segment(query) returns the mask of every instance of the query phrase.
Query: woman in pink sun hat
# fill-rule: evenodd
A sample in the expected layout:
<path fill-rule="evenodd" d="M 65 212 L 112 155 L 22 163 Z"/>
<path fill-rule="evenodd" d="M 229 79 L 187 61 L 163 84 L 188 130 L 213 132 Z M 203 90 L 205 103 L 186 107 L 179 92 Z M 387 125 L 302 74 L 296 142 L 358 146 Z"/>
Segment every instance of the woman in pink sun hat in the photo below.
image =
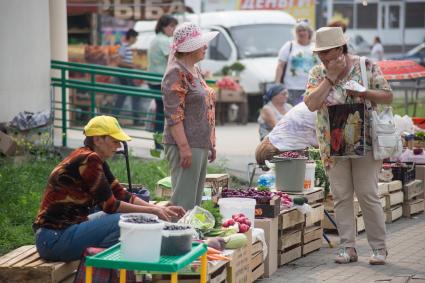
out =
<path fill-rule="evenodd" d="M 173 40 L 167 68 L 162 81 L 161 88 L 163 95 L 165 122 L 164 137 L 163 139 L 165 154 L 170 166 L 173 195 L 171 199 L 171 204 L 179 204 L 187 209 L 191 209 L 196 205 L 200 204 L 202 197 L 208 159 L 211 163 L 216 158 L 215 141 L 215 106 L 216 96 L 214 90 L 207 85 L 199 69 L 196 64 L 204 59 L 208 42 L 216 36 L 219 32 L 209 32 L 203 33 L 195 23 L 184 23 L 176 27 L 173 36 Z"/>

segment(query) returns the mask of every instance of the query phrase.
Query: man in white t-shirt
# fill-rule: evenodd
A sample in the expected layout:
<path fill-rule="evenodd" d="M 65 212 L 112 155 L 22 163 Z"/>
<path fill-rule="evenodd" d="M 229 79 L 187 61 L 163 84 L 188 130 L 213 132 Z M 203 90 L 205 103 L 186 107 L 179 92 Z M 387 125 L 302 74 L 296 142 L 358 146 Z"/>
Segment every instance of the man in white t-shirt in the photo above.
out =
<path fill-rule="evenodd" d="M 263 140 L 257 147 L 255 155 L 256 157 L 257 164 L 264 164 L 265 160 L 269 160 L 273 158 L 273 156 L 278 154 L 283 151 L 287 151 L 302 150 L 310 146 L 318 147 L 318 144 L 316 134 L 316 112 L 311 112 L 307 107 L 305 103 L 301 102 L 287 112 L 285 116 L 280 120 L 273 129 Z"/>
<path fill-rule="evenodd" d="M 300 20 L 296 23 L 294 31 L 296 40 L 286 42 L 279 51 L 277 69 L 276 67 L 275 83 L 283 83 L 288 91 L 288 103 L 294 106 L 303 101 L 303 94 L 304 94 L 309 72 L 311 68 L 319 62 L 316 56 L 313 54 L 311 40 L 313 33 L 313 31 L 309 25 L 307 20 Z"/>
<path fill-rule="evenodd" d="M 379 37 L 377 36 L 375 36 L 374 41 L 371 52 L 371 56 L 370 57 L 374 62 L 383 60 L 384 54 L 384 49 L 381 43 L 381 41 Z"/>

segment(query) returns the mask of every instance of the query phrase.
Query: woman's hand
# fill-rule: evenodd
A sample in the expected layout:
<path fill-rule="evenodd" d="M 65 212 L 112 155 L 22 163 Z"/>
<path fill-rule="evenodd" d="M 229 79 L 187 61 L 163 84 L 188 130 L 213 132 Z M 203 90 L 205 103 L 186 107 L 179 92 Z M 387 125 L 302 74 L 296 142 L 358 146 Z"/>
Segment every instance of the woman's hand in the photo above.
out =
<path fill-rule="evenodd" d="M 213 147 L 209 149 L 209 152 L 208 159 L 210 163 L 214 161 L 216 158 L 216 149 Z"/>
<path fill-rule="evenodd" d="M 176 214 L 178 219 L 179 218 L 180 218 L 184 216 L 186 212 L 184 208 L 180 206 L 167 206 L 164 208 L 168 211 L 172 211 L 171 212 Z"/>
<path fill-rule="evenodd" d="M 349 96 L 353 98 L 358 98 L 356 97 L 362 98 L 366 98 L 367 92 L 368 91 L 361 92 L 350 90 L 347 89 L 346 92 L 347 96 Z"/>
<path fill-rule="evenodd" d="M 326 68 L 327 72 L 327 76 L 335 83 L 338 77 L 345 69 L 347 64 L 346 61 L 345 57 L 343 54 L 341 55 L 335 59 L 330 61 Z"/>
<path fill-rule="evenodd" d="M 185 168 L 189 168 L 191 166 L 192 162 L 192 153 L 191 149 L 189 145 L 187 145 L 179 147 L 180 157 L 180 163 L 181 167 Z"/>

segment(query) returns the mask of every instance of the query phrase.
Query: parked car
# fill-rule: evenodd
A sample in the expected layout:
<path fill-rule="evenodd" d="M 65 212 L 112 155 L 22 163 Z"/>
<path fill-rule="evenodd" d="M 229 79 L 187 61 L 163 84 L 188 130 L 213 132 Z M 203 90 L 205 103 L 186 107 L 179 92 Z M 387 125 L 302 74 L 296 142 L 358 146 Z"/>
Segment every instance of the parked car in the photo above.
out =
<path fill-rule="evenodd" d="M 274 81 L 275 71 L 277 63 L 277 56 L 280 49 L 285 42 L 293 38 L 292 31 L 295 21 L 293 17 L 285 12 L 281 11 L 222 11 L 220 12 L 211 12 L 199 14 L 186 14 L 183 20 L 198 23 L 205 30 L 214 30 L 220 32 L 218 36 L 210 42 L 206 57 L 200 64 L 203 71 L 208 71 L 215 73 L 220 72 L 225 65 L 229 66 L 236 62 L 243 64 L 245 68 L 240 75 L 240 84 L 248 95 L 253 96 L 258 96 L 262 95 L 266 85 Z M 134 29 L 140 33 L 135 47 L 139 49 L 147 48 L 153 37 L 153 30 L 145 30 L 150 25 L 143 22 L 136 22 Z"/>

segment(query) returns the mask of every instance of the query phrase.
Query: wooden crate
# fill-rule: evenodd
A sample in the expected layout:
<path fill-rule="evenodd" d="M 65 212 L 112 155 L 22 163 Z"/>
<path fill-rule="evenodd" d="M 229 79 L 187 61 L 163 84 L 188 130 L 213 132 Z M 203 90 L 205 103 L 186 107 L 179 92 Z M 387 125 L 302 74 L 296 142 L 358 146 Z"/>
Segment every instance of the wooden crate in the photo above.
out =
<path fill-rule="evenodd" d="M 320 203 L 316 203 L 311 205 L 312 209 L 310 212 L 306 213 L 305 218 L 305 227 L 309 227 L 314 225 L 317 226 L 321 226 L 324 216 L 324 205 Z"/>
<path fill-rule="evenodd" d="M 34 245 L 27 245 L 14 250 L 0 257 L 0 282 L 17 283 L 23 283 L 27 282 L 36 283 L 59 282 L 73 273 L 78 268 L 79 261 L 65 262 L 52 262 L 41 259 Z"/>
<path fill-rule="evenodd" d="M 388 193 L 385 197 L 385 210 L 387 210 L 396 205 L 404 203 L 403 202 L 403 200 L 404 194 L 402 190 L 398 190 L 400 191 L 394 191 L 390 193 Z"/>
<path fill-rule="evenodd" d="M 302 255 L 302 247 L 301 245 L 297 247 L 295 247 L 286 251 L 280 252 L 278 255 L 278 266 L 281 266 L 291 262 L 301 257 Z"/>
<path fill-rule="evenodd" d="M 313 241 L 319 239 L 321 239 L 323 235 L 323 228 L 319 226 L 311 226 L 313 227 L 305 228 L 303 231 L 302 240 L 303 244 L 305 244 Z"/>
<path fill-rule="evenodd" d="M 305 222 L 305 216 L 295 208 L 293 208 L 286 210 L 282 211 L 280 215 L 279 216 L 279 221 L 278 228 L 279 230 L 283 230 L 295 227 L 296 226 L 303 225 Z"/>
<path fill-rule="evenodd" d="M 399 180 L 394 180 L 396 181 L 392 181 L 388 183 L 388 192 L 391 193 L 391 192 L 401 190 L 403 187 L 402 182 Z"/>
<path fill-rule="evenodd" d="M 263 253 L 262 251 L 256 254 L 257 255 L 252 256 L 250 263 L 250 270 L 252 271 L 256 269 L 259 265 L 263 264 Z"/>
<path fill-rule="evenodd" d="M 402 213 L 404 217 L 412 217 L 412 215 L 423 212 L 425 209 L 425 204 L 424 199 L 413 199 L 403 203 Z"/>
<path fill-rule="evenodd" d="M 318 239 L 317 239 L 308 243 L 304 244 L 302 250 L 302 254 L 303 256 L 315 251 L 319 250 L 321 248 L 322 244 L 322 238 Z"/>
<path fill-rule="evenodd" d="M 298 246 L 302 244 L 302 238 L 303 232 L 300 228 L 300 230 L 296 230 L 288 231 L 283 233 L 279 236 L 278 249 L 278 250 L 282 251 L 287 250 L 295 246 Z"/>
<path fill-rule="evenodd" d="M 256 241 L 258 242 L 253 243 L 251 247 L 251 251 L 252 255 L 256 255 L 258 253 L 263 251 L 263 243 L 260 241 Z"/>
<path fill-rule="evenodd" d="M 389 224 L 402 217 L 403 212 L 402 207 L 402 205 L 399 205 L 392 207 L 384 212 L 385 214 L 385 223 Z"/>
<path fill-rule="evenodd" d="M 356 224 L 356 228 L 357 234 L 365 230 L 364 220 L 362 215 L 356 215 L 355 218 Z M 337 234 L 337 230 L 330 221 L 327 217 L 325 217 L 323 223 L 323 229 L 328 232 L 336 232 Z M 329 213 L 330 217 L 335 221 L 335 214 L 333 213 Z"/>
<path fill-rule="evenodd" d="M 227 261 L 220 261 L 217 263 L 213 264 L 209 262 L 208 264 L 208 268 L 207 283 L 221 283 L 226 282 L 227 276 Z M 196 274 L 189 274 L 179 273 L 178 278 L 178 283 L 196 283 L 200 282 L 200 275 Z M 152 274 L 152 283 L 170 283 L 171 279 L 169 274 Z M 200 270 L 200 266 L 197 265 L 197 270 Z M 198 265 L 201 263 L 197 262 Z"/>
<path fill-rule="evenodd" d="M 155 196 L 157 197 L 169 199 L 172 197 L 173 192 L 171 188 L 168 188 L 163 186 L 159 184 L 156 184 L 155 191 Z"/>
<path fill-rule="evenodd" d="M 207 174 L 206 177 L 204 187 L 211 188 L 211 197 L 214 202 L 218 202 L 218 198 L 221 193 L 222 188 L 230 186 L 229 185 L 229 174 Z"/>
<path fill-rule="evenodd" d="M 424 192 L 423 184 L 422 180 L 415 180 L 403 186 L 404 198 L 405 202 L 406 201 L 410 200 L 416 197 L 423 198 Z"/>
<path fill-rule="evenodd" d="M 260 278 L 261 277 L 263 277 L 264 273 L 264 263 L 262 263 L 254 269 L 251 274 L 251 276 L 252 282 Z"/>
<path fill-rule="evenodd" d="M 297 193 L 291 192 L 285 192 L 292 197 L 298 197 L 302 196 L 306 198 L 307 199 L 309 204 L 322 203 L 323 203 L 324 199 L 324 189 L 321 187 L 316 187 L 311 189 L 305 190 L 302 192 Z"/>
<path fill-rule="evenodd" d="M 378 182 L 378 195 L 381 196 L 382 196 L 388 193 L 389 191 L 389 183 L 384 182 L 380 182 L 379 184 Z"/>

